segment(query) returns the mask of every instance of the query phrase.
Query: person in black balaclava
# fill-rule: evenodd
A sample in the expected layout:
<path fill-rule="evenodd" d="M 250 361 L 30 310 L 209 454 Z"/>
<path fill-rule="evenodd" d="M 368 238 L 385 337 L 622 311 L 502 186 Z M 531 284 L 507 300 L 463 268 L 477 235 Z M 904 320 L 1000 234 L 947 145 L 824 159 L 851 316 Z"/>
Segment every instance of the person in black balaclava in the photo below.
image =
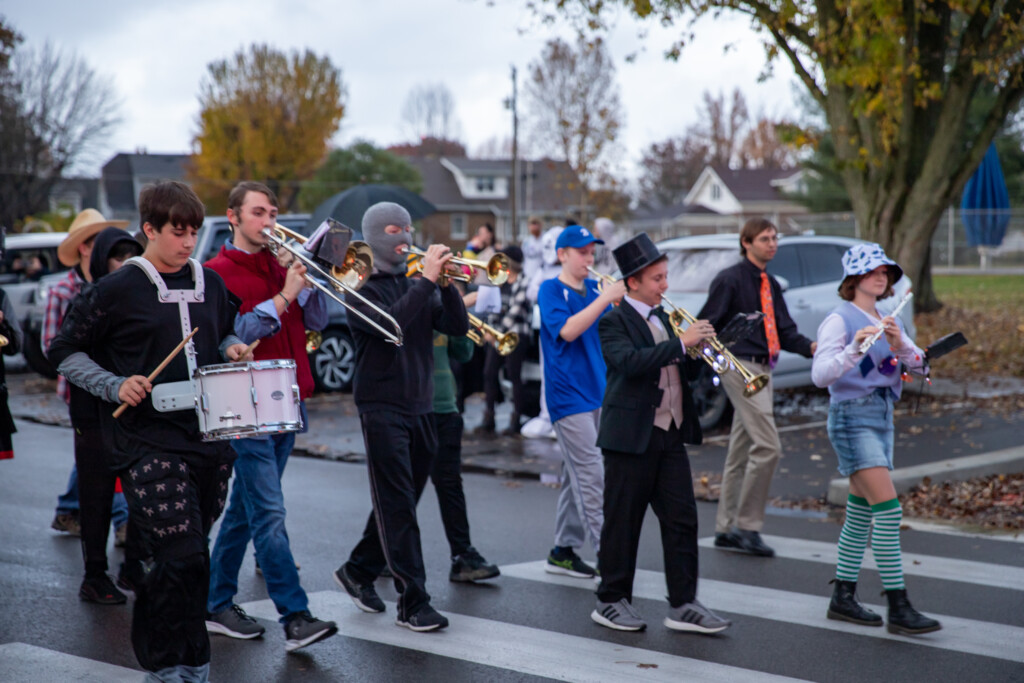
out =
<path fill-rule="evenodd" d="M 363 612 L 384 612 L 385 606 L 372 585 L 386 565 L 391 571 L 399 594 L 397 624 L 415 631 L 430 631 L 446 627 L 449 621 L 431 607 L 425 584 L 425 574 L 415 507 L 428 477 L 438 445 L 431 414 L 433 409 L 433 330 L 453 336 L 465 336 L 469 327 L 465 308 L 459 292 L 440 276 L 452 256 L 445 245 L 431 245 L 423 258 L 423 277 L 414 280 L 406 278 L 406 248 L 411 245 L 411 219 L 405 208 L 393 203 L 378 203 L 368 209 L 362 221 L 363 237 L 373 250 L 375 271 L 359 294 L 391 315 L 402 327 L 404 345 L 394 346 L 356 315 L 348 317 L 356 348 L 356 364 L 353 395 L 360 417 L 367 455 L 373 507 L 362 537 L 347 561 L 334 572 L 335 579 Z M 373 318 L 373 310 L 354 297 L 347 298 L 353 306 Z"/>

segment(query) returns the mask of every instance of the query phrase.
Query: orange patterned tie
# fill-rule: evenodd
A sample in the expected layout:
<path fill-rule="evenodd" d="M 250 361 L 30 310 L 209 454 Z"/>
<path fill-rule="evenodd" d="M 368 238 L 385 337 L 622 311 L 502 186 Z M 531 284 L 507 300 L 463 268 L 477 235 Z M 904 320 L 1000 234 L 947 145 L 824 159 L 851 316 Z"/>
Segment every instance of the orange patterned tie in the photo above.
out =
<path fill-rule="evenodd" d="M 776 325 L 774 308 L 770 282 L 768 275 L 764 270 L 761 274 L 761 286 L 760 290 L 761 308 L 764 314 L 764 322 L 768 348 L 770 365 L 774 367 L 780 352 L 780 345 Z"/>

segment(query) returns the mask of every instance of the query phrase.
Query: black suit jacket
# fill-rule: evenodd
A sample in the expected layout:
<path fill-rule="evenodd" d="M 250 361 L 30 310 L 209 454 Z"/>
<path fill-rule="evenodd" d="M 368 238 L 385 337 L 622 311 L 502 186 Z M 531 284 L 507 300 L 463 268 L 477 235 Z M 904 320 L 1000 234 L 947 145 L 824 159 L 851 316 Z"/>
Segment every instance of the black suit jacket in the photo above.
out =
<path fill-rule="evenodd" d="M 663 391 L 659 387 L 660 371 L 663 366 L 678 363 L 682 384 L 683 436 L 686 443 L 701 444 L 702 434 L 688 381 L 699 371 L 701 361 L 690 358 L 674 334 L 667 315 L 662 312 L 659 318 L 671 337 L 668 341 L 656 344 L 647 323 L 631 304 L 624 301 L 600 319 L 599 331 L 604 359 L 607 367 L 607 384 L 602 406 L 597 444 L 598 448 L 627 453 L 644 453 L 649 445 L 656 409 L 661 403 Z"/>

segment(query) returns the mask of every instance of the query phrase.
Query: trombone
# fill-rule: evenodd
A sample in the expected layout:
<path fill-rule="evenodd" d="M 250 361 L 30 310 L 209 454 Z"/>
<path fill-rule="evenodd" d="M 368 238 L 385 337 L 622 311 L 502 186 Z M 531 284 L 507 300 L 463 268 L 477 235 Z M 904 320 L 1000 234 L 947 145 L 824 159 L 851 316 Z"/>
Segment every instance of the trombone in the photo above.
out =
<path fill-rule="evenodd" d="M 499 286 L 507 281 L 510 270 L 510 263 L 508 258 L 505 254 L 497 253 L 487 261 L 470 259 L 454 255 L 450 258 L 450 264 L 483 269 L 486 273 L 488 279 L 492 285 Z M 461 269 L 456 268 L 448 270 L 442 274 L 442 277 L 467 283 L 473 281 L 473 276 L 462 272 Z M 417 262 L 417 270 L 422 271 L 423 267 L 422 258 L 427 252 L 414 246 L 407 246 L 404 253 L 420 257 Z"/>
<path fill-rule="evenodd" d="M 390 342 L 400 347 L 403 342 L 403 334 L 400 326 L 395 319 L 382 309 L 356 292 L 366 281 L 373 269 L 373 259 L 372 250 L 367 243 L 359 241 L 352 241 L 347 248 L 343 266 L 332 265 L 329 271 L 292 243 L 304 244 L 307 238 L 277 223 L 273 229 L 265 228 L 262 233 L 270 239 L 269 249 L 276 256 L 282 248 L 307 267 L 306 279 L 310 284 L 361 318 L 377 330 Z M 337 294 L 338 291 L 356 297 L 392 326 L 394 330 L 388 330 L 368 315 L 354 307 Z M 331 283 L 331 289 L 311 276 L 311 272 Z"/>
<path fill-rule="evenodd" d="M 707 363 L 718 376 L 729 370 L 737 371 L 744 380 L 744 396 L 751 397 L 766 386 L 770 378 L 765 374 L 756 375 L 748 369 L 714 336 L 704 340 L 700 347 L 690 347 L 686 350 L 691 357 L 700 359 Z M 676 337 L 681 338 L 685 330 L 684 323 L 688 326 L 696 322 L 696 318 L 682 307 L 677 307 L 663 293 L 660 297 L 669 310 L 669 319 Z M 612 283 L 616 281 L 612 276 L 600 273 L 591 267 L 587 267 L 589 271 L 604 283 Z M 720 380 L 716 375 L 713 382 L 717 385 Z"/>
<path fill-rule="evenodd" d="M 466 335 L 478 346 L 483 346 L 484 340 L 483 334 L 491 334 L 495 339 L 494 344 L 500 356 L 506 356 L 513 352 L 517 346 L 519 341 L 518 333 L 513 332 L 501 333 L 495 328 L 489 325 L 479 318 L 472 314 L 467 312 L 467 317 L 472 328 Z"/>

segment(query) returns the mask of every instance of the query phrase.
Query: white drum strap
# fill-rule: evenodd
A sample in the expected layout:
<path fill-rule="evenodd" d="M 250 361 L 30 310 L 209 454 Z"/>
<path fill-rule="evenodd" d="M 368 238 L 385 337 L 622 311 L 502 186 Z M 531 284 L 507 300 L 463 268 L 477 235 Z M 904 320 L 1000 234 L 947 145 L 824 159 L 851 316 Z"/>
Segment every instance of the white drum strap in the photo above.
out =
<path fill-rule="evenodd" d="M 189 258 L 189 263 L 191 267 L 195 288 L 191 290 L 169 290 L 160 274 L 149 260 L 142 257 L 134 257 L 129 259 L 124 263 L 135 265 L 144 271 L 150 280 L 157 288 L 160 303 L 177 303 L 183 339 L 191 333 L 192 329 L 188 307 L 188 303 L 199 303 L 204 301 L 204 281 L 203 268 L 197 260 Z M 196 354 L 194 344 L 194 340 L 190 339 L 186 345 L 185 350 L 189 379 L 192 383 L 197 367 Z"/>

